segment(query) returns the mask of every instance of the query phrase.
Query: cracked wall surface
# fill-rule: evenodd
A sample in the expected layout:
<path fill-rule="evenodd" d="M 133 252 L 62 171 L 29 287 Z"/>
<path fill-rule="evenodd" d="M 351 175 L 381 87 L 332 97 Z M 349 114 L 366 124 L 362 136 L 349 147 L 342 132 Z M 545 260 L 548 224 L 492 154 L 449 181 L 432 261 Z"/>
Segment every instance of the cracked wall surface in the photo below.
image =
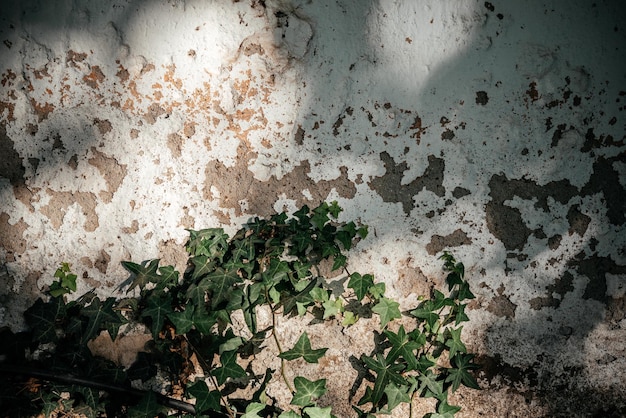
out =
<path fill-rule="evenodd" d="M 231 232 L 252 217 L 335 199 L 345 209 L 341 219 L 360 219 L 372 233 L 350 253 L 350 265 L 387 283 L 388 291 L 406 307 L 444 281 L 438 257 L 447 248 L 463 261 L 476 299 L 470 304 L 464 335 L 483 367 L 478 376 L 483 392 L 459 391 L 451 400 L 464 407 L 459 416 L 626 416 L 626 73 L 626 9 L 617 1 L 430 1 L 252 0 L 225 2 L 116 0 L 107 5 L 98 1 L 3 0 L 0 13 L 0 323 L 20 327 L 20 312 L 41 293 L 61 261 L 70 262 L 80 278 L 79 293 L 92 289 L 108 297 L 126 277 L 120 261 L 156 258 L 184 269 L 186 229 L 222 226 Z M 348 402 L 341 390 L 355 382 L 337 371 L 347 361 L 338 326 L 313 333 L 338 336 L 319 372 L 338 374 L 324 402 Z M 356 328 L 348 332 L 350 345 L 368 345 Z M 299 335 L 297 325 L 282 324 L 286 339 Z M 348 407 L 336 409 L 339 416 L 350 416 Z"/>

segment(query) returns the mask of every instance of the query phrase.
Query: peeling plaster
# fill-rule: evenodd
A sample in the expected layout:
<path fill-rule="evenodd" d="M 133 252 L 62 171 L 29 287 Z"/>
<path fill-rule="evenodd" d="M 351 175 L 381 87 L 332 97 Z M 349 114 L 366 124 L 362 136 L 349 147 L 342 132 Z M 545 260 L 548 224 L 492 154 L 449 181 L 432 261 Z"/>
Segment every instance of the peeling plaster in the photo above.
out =
<path fill-rule="evenodd" d="M 602 416 L 626 415 L 625 310 L 626 257 L 625 80 L 623 71 L 626 15 L 617 2 L 556 1 L 547 6 L 542 2 L 436 2 L 241 1 L 217 3 L 197 1 L 128 1 L 104 10 L 96 0 L 74 3 L 6 0 L 0 7 L 0 244 L 1 277 L 0 322 L 20 326 L 19 309 L 38 296 L 60 261 L 72 262 L 82 284 L 106 296 L 127 276 L 119 261 L 157 258 L 184 270 L 186 229 L 220 226 L 231 232 L 251 217 L 335 198 L 344 208 L 343 219 L 359 219 L 370 226 L 371 235 L 350 253 L 350 262 L 364 272 L 373 272 L 406 307 L 445 282 L 437 256 L 449 248 L 463 261 L 476 298 L 470 305 L 464 333 L 484 368 L 478 375 L 483 392 L 460 391 L 450 400 L 463 406 L 462 416 L 553 416 L 562 413 Z M 321 367 L 332 374 L 342 361 L 342 341 L 329 338 L 329 359 Z M 327 400 L 346 401 L 349 376 L 335 376 Z M 364 328 L 346 330 L 350 346 L 370 347 Z M 296 337 L 297 326 L 281 324 L 286 337 Z M 340 332 L 332 326 L 315 330 L 326 337 Z M 116 342 L 119 362 L 125 348 Z M 338 417 L 352 413 L 344 404 Z"/>

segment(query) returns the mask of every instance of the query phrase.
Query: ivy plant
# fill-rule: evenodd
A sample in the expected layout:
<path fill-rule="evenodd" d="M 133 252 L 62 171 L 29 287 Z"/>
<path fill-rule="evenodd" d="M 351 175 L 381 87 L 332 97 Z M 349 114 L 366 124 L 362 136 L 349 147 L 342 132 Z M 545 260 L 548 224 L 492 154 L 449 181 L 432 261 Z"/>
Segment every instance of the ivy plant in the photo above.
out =
<path fill-rule="evenodd" d="M 158 259 L 138 263 L 127 261 L 121 264 L 130 274 L 123 286 L 126 297 L 101 299 L 93 290 L 70 301 L 67 295 L 76 290 L 76 277 L 66 262 L 60 266 L 45 298 L 40 298 L 24 312 L 28 330 L 15 333 L 6 327 L 0 330 L 0 373 L 7 376 L 0 384 L 0 402 L 4 414 L 15 416 L 73 412 L 89 417 L 106 416 L 144 417 L 188 414 L 200 417 L 225 417 L 332 418 L 332 406 L 319 402 L 327 390 L 326 379 L 311 380 L 302 375 L 288 380 L 285 368 L 296 359 L 316 364 L 327 351 L 304 330 L 293 346 L 285 347 L 275 329 L 278 316 L 313 316 L 322 320 L 340 320 L 345 328 L 361 320 L 372 321 L 373 336 L 378 335 L 373 353 L 353 353 L 366 377 L 364 394 L 352 408 L 359 418 L 393 411 L 401 402 L 413 405 L 416 397 L 435 397 L 436 407 L 429 417 L 451 417 L 461 408 L 448 404 L 448 394 L 463 385 L 479 389 L 472 372 L 477 368 L 462 339 L 462 323 L 468 320 L 465 301 L 474 297 L 464 276 L 464 266 L 446 251 L 442 257 L 447 274 L 448 296 L 436 289 L 412 309 L 402 313 L 399 303 L 385 296 L 385 283 L 376 281 L 372 275 L 348 271 L 346 252 L 367 235 L 367 227 L 354 222 L 337 223 L 341 208 L 334 202 L 311 209 L 305 205 L 290 216 L 282 212 L 265 219 L 253 218 L 230 238 L 221 228 L 190 230 L 185 248 L 189 256 L 187 269 L 181 274 L 173 266 L 161 266 Z M 136 361 L 127 369 L 92 353 L 87 344 L 105 331 L 114 339 L 125 329 L 141 325 L 152 335 L 146 352 L 139 352 Z M 280 370 L 267 369 L 263 375 L 255 375 L 249 364 L 262 349 L 274 349 L 280 361 Z M 320 263 L 326 260 L 348 283 L 343 294 L 337 295 L 320 272 Z M 293 394 L 289 405 L 281 407 L 266 390 L 269 382 L 279 379 Z M 272 324 L 260 330 L 257 316 L 261 308 L 269 311 Z M 241 400 L 234 396 L 236 388 L 249 388 L 250 398 Z M 233 325 L 234 314 L 244 319 L 246 330 Z M 358 317 L 365 308 L 373 314 L 371 319 Z M 160 392 L 148 389 L 160 381 Z M 407 317 L 400 326 L 390 326 L 403 317 Z"/>

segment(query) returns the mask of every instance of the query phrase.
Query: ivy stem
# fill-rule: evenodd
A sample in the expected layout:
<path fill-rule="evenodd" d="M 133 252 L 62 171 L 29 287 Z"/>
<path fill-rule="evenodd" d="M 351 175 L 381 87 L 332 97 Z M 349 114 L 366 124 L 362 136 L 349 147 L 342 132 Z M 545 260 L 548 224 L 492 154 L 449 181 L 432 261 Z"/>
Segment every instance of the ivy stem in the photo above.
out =
<path fill-rule="evenodd" d="M 216 379 L 211 372 L 211 367 L 200 353 L 187 337 L 186 334 L 184 337 L 188 344 L 196 355 L 203 369 L 208 375 L 213 385 L 220 394 L 220 399 L 230 418 L 236 418 L 232 411 L 228 402 L 227 398 L 224 397 L 222 393 L 219 389 L 219 385 Z"/>
<path fill-rule="evenodd" d="M 276 315 L 274 306 L 270 302 L 268 291 L 266 286 L 264 286 L 265 296 L 269 307 L 271 311 L 272 325 L 272 336 L 279 352 L 279 355 L 284 353 L 283 352 L 281 345 L 276 334 Z M 295 391 L 292 386 L 289 382 L 285 373 L 285 361 L 281 356 L 280 359 L 281 363 L 280 370 L 281 376 L 287 387 L 292 394 L 296 392 Z"/>

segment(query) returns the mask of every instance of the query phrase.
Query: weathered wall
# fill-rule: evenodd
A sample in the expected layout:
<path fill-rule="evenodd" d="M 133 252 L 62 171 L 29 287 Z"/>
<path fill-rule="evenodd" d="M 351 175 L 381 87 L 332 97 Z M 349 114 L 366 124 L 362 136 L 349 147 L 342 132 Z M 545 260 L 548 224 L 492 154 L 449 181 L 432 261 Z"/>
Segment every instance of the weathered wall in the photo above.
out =
<path fill-rule="evenodd" d="M 19 325 L 18 314 L 50 280 L 59 261 L 70 261 L 82 279 L 80 292 L 95 286 L 106 295 L 126 276 L 118 262 L 159 257 L 166 263 L 184 264 L 185 229 L 222 225 L 232 231 L 251 216 L 338 199 L 347 219 L 359 218 L 372 232 L 351 256 L 351 266 L 363 272 L 374 272 L 407 307 L 431 284 L 441 285 L 439 253 L 449 247 L 465 264 L 476 297 L 464 334 L 484 365 L 481 394 L 463 390 L 453 399 L 464 407 L 463 416 L 527 416 L 626 413 L 626 269 L 625 192 L 626 14 L 619 1 L 364 1 L 247 1 L 167 0 L 68 1 L 4 0 L 0 2 L 0 257 L 0 322 Z"/>

